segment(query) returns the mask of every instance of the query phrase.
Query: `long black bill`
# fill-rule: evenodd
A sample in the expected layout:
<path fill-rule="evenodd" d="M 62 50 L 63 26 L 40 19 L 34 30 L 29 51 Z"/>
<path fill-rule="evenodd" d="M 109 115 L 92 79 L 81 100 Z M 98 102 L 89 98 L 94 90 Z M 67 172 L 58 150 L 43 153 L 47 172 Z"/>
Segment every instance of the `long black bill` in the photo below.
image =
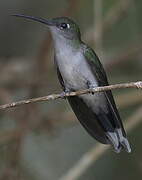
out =
<path fill-rule="evenodd" d="M 32 20 L 45 24 L 51 26 L 55 24 L 51 21 L 53 20 L 47 20 L 39 17 L 29 16 L 21 14 L 13 14 L 12 16 L 20 17 Z"/>

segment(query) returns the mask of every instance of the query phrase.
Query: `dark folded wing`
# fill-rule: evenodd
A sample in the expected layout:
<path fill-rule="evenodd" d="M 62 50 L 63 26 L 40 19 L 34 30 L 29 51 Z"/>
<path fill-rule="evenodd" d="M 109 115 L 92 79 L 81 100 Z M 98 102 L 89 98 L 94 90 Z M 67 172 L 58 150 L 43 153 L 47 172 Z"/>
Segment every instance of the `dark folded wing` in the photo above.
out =
<path fill-rule="evenodd" d="M 98 81 L 98 85 L 100 86 L 104 86 L 108 85 L 108 82 L 106 74 L 102 65 L 94 51 L 90 48 L 86 46 L 84 49 L 84 54 L 85 58 L 93 73 L 96 78 L 97 76 Z M 108 105 L 110 112 L 110 114 L 111 118 L 109 119 L 111 123 L 114 128 L 121 128 L 122 130 L 123 135 L 126 136 L 125 130 L 124 130 L 120 116 L 116 107 L 116 105 L 113 98 L 111 91 L 105 91 L 104 93 L 107 100 Z"/>

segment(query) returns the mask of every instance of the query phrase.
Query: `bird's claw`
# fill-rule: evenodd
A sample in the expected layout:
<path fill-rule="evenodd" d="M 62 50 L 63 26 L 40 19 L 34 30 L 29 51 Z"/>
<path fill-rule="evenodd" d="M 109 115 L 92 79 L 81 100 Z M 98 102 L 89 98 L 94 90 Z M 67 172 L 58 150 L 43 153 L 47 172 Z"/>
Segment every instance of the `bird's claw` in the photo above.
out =
<path fill-rule="evenodd" d="M 95 93 L 91 90 L 97 87 L 94 85 L 90 85 L 90 87 L 89 88 L 93 96 L 94 94 Z"/>
<path fill-rule="evenodd" d="M 66 99 L 66 91 L 65 93 L 64 91 L 60 94 L 62 99 Z"/>
<path fill-rule="evenodd" d="M 89 89 L 91 90 L 89 91 L 93 94 L 91 95 L 94 95 L 94 91 L 93 93 L 92 89 L 96 88 L 96 85 L 92 84 L 90 82 L 87 84 Z"/>
<path fill-rule="evenodd" d="M 68 90 L 66 90 L 61 93 L 61 98 L 66 99 L 66 95 L 71 92 Z"/>
<path fill-rule="evenodd" d="M 91 83 L 90 81 L 87 81 L 87 84 L 88 88 L 92 94 L 93 96 L 94 94 L 95 93 L 91 90 L 93 89 L 97 86 L 96 85 Z"/>

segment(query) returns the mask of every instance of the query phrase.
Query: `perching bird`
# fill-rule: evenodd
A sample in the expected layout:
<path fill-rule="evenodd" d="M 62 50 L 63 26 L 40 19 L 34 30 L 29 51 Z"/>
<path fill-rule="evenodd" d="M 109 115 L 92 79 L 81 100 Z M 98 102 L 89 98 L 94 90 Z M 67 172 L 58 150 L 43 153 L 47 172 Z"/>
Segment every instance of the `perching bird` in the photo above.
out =
<path fill-rule="evenodd" d="M 50 20 L 35 17 L 31 16 L 27 16 L 18 14 L 13 15 L 37 21 L 46 24 L 50 31 L 51 32 L 54 44 L 55 62 L 57 70 L 58 77 L 61 84 L 65 93 L 82 89 L 93 88 L 95 87 L 108 85 L 107 77 L 103 67 L 98 57 L 94 51 L 81 40 L 81 36 L 79 27 L 75 22 L 70 19 L 66 17 L 62 17 L 54 18 Z M 80 122 L 90 135 L 100 142 L 104 144 L 111 144 L 116 152 L 119 153 L 123 148 L 128 152 L 132 152 L 128 141 L 126 135 L 122 122 L 112 95 L 111 91 L 107 91 L 93 94 L 87 94 L 69 97 L 67 98 L 75 114 Z"/>

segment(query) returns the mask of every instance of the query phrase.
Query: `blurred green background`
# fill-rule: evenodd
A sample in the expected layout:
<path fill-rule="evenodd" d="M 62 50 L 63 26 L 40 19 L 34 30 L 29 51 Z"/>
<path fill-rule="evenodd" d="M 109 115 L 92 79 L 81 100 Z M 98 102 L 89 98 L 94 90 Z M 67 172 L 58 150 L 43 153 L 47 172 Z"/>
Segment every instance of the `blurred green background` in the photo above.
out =
<path fill-rule="evenodd" d="M 1 0 L 0 4 L 0 100 L 1 104 L 61 92 L 61 90 L 54 67 L 53 58 L 53 49 L 51 37 L 46 26 L 41 24 L 9 16 L 12 14 L 19 13 L 47 18 L 62 16 L 68 16 L 73 18 L 80 26 L 83 38 L 86 43 L 93 47 L 100 58 L 107 72 L 110 84 L 114 84 L 122 82 L 128 82 L 141 80 L 142 74 L 142 1 L 140 0 L 86 0 L 42 0 L 38 1 L 30 0 Z M 96 141 L 91 137 L 87 133 L 82 127 L 77 120 L 66 100 L 62 100 L 50 101 L 46 103 L 38 103 L 0 111 L 0 180 L 76 180 L 106 180 L 141 179 L 142 173 L 142 123 L 139 122 L 142 120 L 142 94 L 141 90 L 133 89 L 114 90 L 113 92 L 123 121 L 127 120 L 128 131 L 131 127 L 131 129 L 128 133 L 128 138 L 131 144 L 132 150 L 131 154 L 124 152 L 117 154 L 111 149 L 98 156 L 96 161 L 92 159 L 88 167 L 79 172 L 78 176 L 69 178 L 64 178 L 67 173 L 74 167 L 78 165 L 78 161 L 82 159 L 87 153 L 98 147 Z"/>

